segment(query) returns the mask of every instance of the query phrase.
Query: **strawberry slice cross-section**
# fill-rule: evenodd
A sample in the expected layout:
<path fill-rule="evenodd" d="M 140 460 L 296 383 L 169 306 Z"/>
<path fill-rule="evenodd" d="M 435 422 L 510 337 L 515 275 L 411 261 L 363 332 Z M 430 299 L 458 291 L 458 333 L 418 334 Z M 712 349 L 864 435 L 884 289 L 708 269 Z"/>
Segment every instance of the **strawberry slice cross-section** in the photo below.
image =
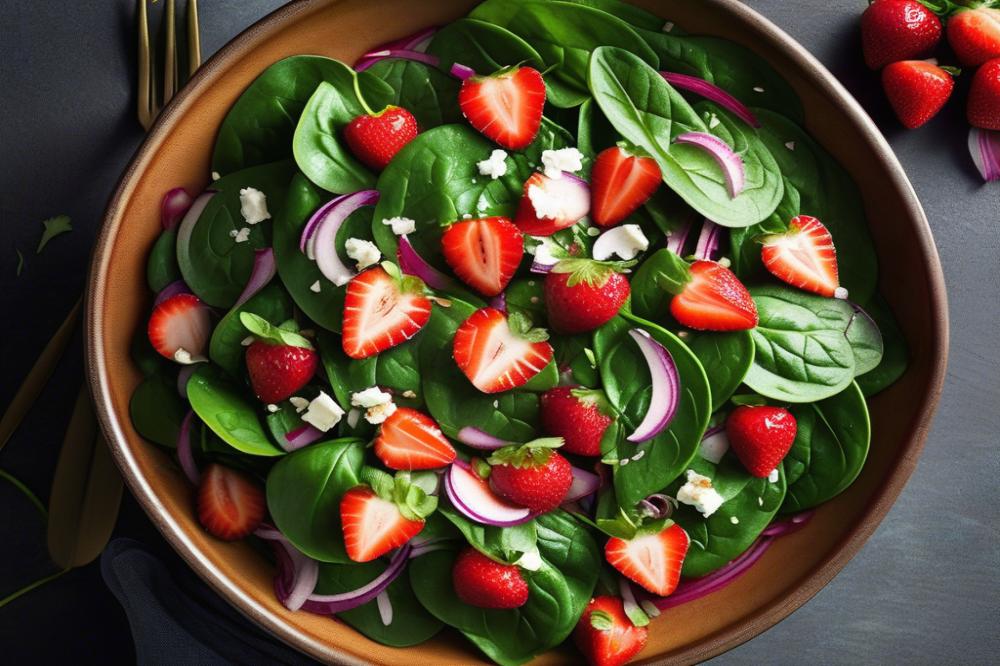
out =
<path fill-rule="evenodd" d="M 464 81 L 459 92 L 458 100 L 461 111 L 475 129 L 504 148 L 521 151 L 532 142 L 539 131 L 546 97 L 545 84 L 541 73 L 530 67 L 515 67 L 505 69 L 490 76 L 474 76 Z"/>
<path fill-rule="evenodd" d="M 524 253 L 523 234 L 509 219 L 502 217 L 489 217 L 458 222 L 450 226 L 442 236 L 442 248 L 446 261 L 461 280 L 483 295 L 495 296 L 502 292 L 518 269 Z"/>
<path fill-rule="evenodd" d="M 679 583 L 682 565 L 690 543 L 689 535 L 678 525 L 674 524 L 654 534 L 640 534 L 628 540 L 617 537 L 610 538 L 605 546 L 605 556 L 607 561 L 623 575 L 652 593 L 662 596 L 666 596 L 672 593 Z"/>
<path fill-rule="evenodd" d="M 400 407 L 383 423 L 374 444 L 375 454 L 388 468 L 399 470 L 419 470 L 440 468 L 454 461 L 457 453 L 432 418 L 421 412 L 410 408 Z"/>
<path fill-rule="evenodd" d="M 387 262 L 381 266 L 371 268 L 353 278 L 348 285 L 344 303 L 342 342 L 345 353 L 356 360 L 366 358 L 409 340 L 428 322 L 431 312 L 431 300 L 423 293 L 424 283 L 413 276 L 402 276 L 395 265 Z"/>
<path fill-rule="evenodd" d="M 833 297 L 839 286 L 837 258 L 832 236 L 825 226 L 815 217 L 800 215 L 790 220 L 788 232 L 767 235 L 763 240 L 762 259 L 765 267 L 778 278 L 795 287 L 829 297 Z"/>
<path fill-rule="evenodd" d="M 351 560 L 358 562 L 369 562 L 403 545 L 423 529 L 424 519 L 411 520 L 404 516 L 397 504 L 390 500 L 381 497 L 369 487 L 358 486 L 349 490 L 343 495 L 340 505 L 341 522 L 346 552 Z"/>
<path fill-rule="evenodd" d="M 457 330 L 453 343 L 453 356 L 458 366 L 476 388 L 485 393 L 496 393 L 523 385 L 544 369 L 553 357 L 553 350 L 547 341 L 547 333 L 541 329 L 532 329 L 530 321 L 519 313 L 511 314 L 509 319 L 501 311 L 491 308 L 482 308 L 471 315 Z"/>

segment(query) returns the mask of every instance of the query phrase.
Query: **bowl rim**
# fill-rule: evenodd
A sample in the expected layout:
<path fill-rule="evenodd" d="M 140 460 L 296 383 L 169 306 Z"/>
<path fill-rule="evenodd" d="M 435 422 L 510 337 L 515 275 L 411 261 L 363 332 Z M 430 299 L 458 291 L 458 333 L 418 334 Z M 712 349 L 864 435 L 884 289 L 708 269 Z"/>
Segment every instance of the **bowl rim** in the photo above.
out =
<path fill-rule="evenodd" d="M 710 658 L 733 648 L 768 630 L 812 598 L 853 558 L 882 521 L 914 471 L 935 414 L 944 383 L 949 341 L 948 307 L 943 272 L 930 226 L 913 188 L 889 144 L 868 114 L 832 73 L 805 48 L 763 15 L 738 0 L 701 0 L 705 5 L 734 15 L 768 36 L 774 46 L 805 70 L 809 70 L 819 91 L 840 102 L 840 109 L 859 130 L 863 145 L 882 163 L 892 186 L 901 194 L 902 205 L 915 224 L 912 240 L 916 242 L 927 266 L 929 282 L 928 300 L 932 323 L 930 333 L 932 361 L 927 391 L 915 411 L 919 416 L 901 448 L 891 475 L 875 492 L 859 520 L 851 526 L 836 548 L 788 595 L 761 606 L 752 615 L 702 639 L 668 653 L 646 658 L 643 663 L 686 663 Z M 295 0 L 255 22 L 211 56 L 166 106 L 134 154 L 109 201 L 93 251 L 87 285 L 84 321 L 86 370 L 96 412 L 114 458 L 131 491 L 162 535 L 196 573 L 242 614 L 285 643 L 317 659 L 348 664 L 366 664 L 351 654 L 297 632 L 294 626 L 265 610 L 247 593 L 220 572 L 190 540 L 159 499 L 147 479 L 143 478 L 112 404 L 106 360 L 102 344 L 104 325 L 102 307 L 108 283 L 112 249 L 122 222 L 123 204 L 131 197 L 141 174 L 189 103 L 216 72 L 228 68 L 233 60 L 290 23 L 298 16 L 339 0 Z"/>

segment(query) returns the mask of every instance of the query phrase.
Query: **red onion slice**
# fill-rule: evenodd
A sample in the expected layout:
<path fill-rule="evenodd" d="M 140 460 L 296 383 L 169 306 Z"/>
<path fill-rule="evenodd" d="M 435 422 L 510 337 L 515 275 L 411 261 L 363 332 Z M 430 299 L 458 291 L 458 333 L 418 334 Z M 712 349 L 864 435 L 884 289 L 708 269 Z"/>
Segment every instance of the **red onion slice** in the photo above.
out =
<path fill-rule="evenodd" d="M 496 309 L 507 315 L 506 297 L 505 292 L 502 292 L 489 301 L 489 307 Z"/>
<path fill-rule="evenodd" d="M 176 228 L 191 206 L 194 200 L 183 188 L 175 188 L 170 190 L 165 194 L 161 203 L 161 222 L 164 229 L 168 230 Z"/>
<path fill-rule="evenodd" d="M 395 551 L 385 571 L 370 582 L 352 591 L 331 595 L 323 595 L 311 594 L 302 606 L 303 610 L 317 614 L 328 615 L 338 613 L 358 607 L 374 599 L 390 585 L 403 571 L 407 562 L 410 549 L 408 543 Z"/>
<path fill-rule="evenodd" d="M 496 495 L 487 482 L 474 473 L 468 463 L 457 461 L 450 466 L 445 477 L 445 485 L 447 496 L 456 509 L 471 520 L 483 524 L 502 527 L 518 525 L 532 518 L 529 509 L 510 504 Z"/>
<path fill-rule="evenodd" d="M 276 273 L 276 263 L 272 247 L 255 250 L 254 263 L 250 277 L 242 292 L 232 308 L 237 309 L 256 294 L 273 279 Z"/>
<path fill-rule="evenodd" d="M 489 451 L 498 449 L 513 443 L 498 438 L 477 428 L 471 426 L 467 426 L 460 429 L 457 434 L 456 439 L 465 444 L 476 449 Z"/>
<path fill-rule="evenodd" d="M 455 78 L 463 81 L 476 75 L 476 72 L 471 67 L 458 63 L 453 63 L 448 72 Z"/>
<path fill-rule="evenodd" d="M 194 412 L 189 410 L 182 421 L 178 437 L 176 448 L 177 457 L 181 468 L 185 475 L 192 484 L 196 486 L 200 484 L 200 474 L 193 456 L 191 437 L 191 429 L 194 417 Z"/>
<path fill-rule="evenodd" d="M 376 596 L 376 603 L 380 618 L 384 626 L 388 626 L 392 624 L 393 618 L 393 608 L 390 599 L 386 590 L 384 590 Z"/>
<path fill-rule="evenodd" d="M 699 455 L 704 459 L 717 465 L 730 447 L 729 441 L 724 426 L 719 425 L 706 431 L 702 439 L 699 450 Z"/>
<path fill-rule="evenodd" d="M 661 611 L 702 597 L 724 587 L 747 571 L 764 553 L 772 542 L 771 538 L 766 537 L 757 540 L 748 550 L 724 567 L 703 577 L 680 583 L 675 591 L 669 597 L 655 597 L 651 600 Z"/>
<path fill-rule="evenodd" d="M 376 52 L 397 49 L 403 49 L 417 51 L 423 51 L 434 35 L 437 31 L 437 27 L 428 27 L 400 39 L 383 44 L 372 50 Z M 358 72 L 364 71 L 385 57 L 367 57 L 367 55 L 361 57 L 355 64 L 354 68 Z"/>
<path fill-rule="evenodd" d="M 706 151 L 718 164 L 722 170 L 725 178 L 728 192 L 731 198 L 738 196 L 745 186 L 745 170 L 743 161 L 725 141 L 711 134 L 703 132 L 689 132 L 680 134 L 674 139 L 675 143 L 692 145 Z"/>
<path fill-rule="evenodd" d="M 773 537 L 785 535 L 796 531 L 804 527 L 814 514 L 815 510 L 810 510 L 793 516 L 786 520 L 769 525 L 762 533 L 762 536 Z"/>
<path fill-rule="evenodd" d="M 397 257 L 400 269 L 403 273 L 418 277 L 430 288 L 436 290 L 452 290 L 458 287 L 455 281 L 426 262 L 414 249 L 407 236 L 400 236 L 397 252 Z"/>
<path fill-rule="evenodd" d="M 342 286 L 352 279 L 356 271 L 344 264 L 340 258 L 336 246 L 337 232 L 350 214 L 362 207 L 377 204 L 380 193 L 376 190 L 363 190 L 357 192 L 340 196 L 327 203 L 317 210 L 307 223 L 300 238 L 300 248 L 308 258 L 315 260 L 319 269 L 323 275 L 337 286 Z"/>
<path fill-rule="evenodd" d="M 279 570 L 284 566 L 287 570 L 276 577 L 276 591 L 279 601 L 291 611 L 297 611 L 301 609 L 314 591 L 318 580 L 319 569 L 318 562 L 299 551 L 286 540 L 276 540 L 276 550 L 284 552 L 286 559 L 278 558 Z M 289 577 L 288 568 L 291 573 Z"/>
<path fill-rule="evenodd" d="M 571 468 L 572 474 L 572 483 L 566 495 L 563 500 L 564 503 L 576 501 L 582 498 L 593 494 L 601 487 L 601 480 L 598 475 L 579 468 L 575 466 Z"/>
<path fill-rule="evenodd" d="M 994 131 L 971 127 L 968 137 L 968 147 L 973 161 L 984 181 L 988 182 L 1000 180 L 1000 131 Z"/>
<path fill-rule="evenodd" d="M 690 222 L 685 224 L 680 228 L 671 232 L 668 236 L 666 247 L 679 256 L 684 256 L 684 249 L 687 239 L 690 234 L 693 225 Z"/>
<path fill-rule="evenodd" d="M 315 442 L 322 438 L 325 433 L 311 425 L 307 424 L 285 434 L 283 442 L 279 441 L 282 449 L 288 452 L 292 452 Z"/>
<path fill-rule="evenodd" d="M 367 53 L 362 56 L 362 60 L 371 62 L 368 67 L 383 59 L 404 59 L 422 63 L 431 67 L 438 67 L 440 60 L 438 57 L 418 51 L 408 49 L 396 48 L 389 48 L 372 51 Z"/>
<path fill-rule="evenodd" d="M 762 125 L 745 105 L 726 91 L 700 78 L 683 74 L 668 72 L 660 72 L 661 76 L 674 87 L 694 93 L 716 103 L 732 113 L 751 126 L 757 128 Z"/>
<path fill-rule="evenodd" d="M 182 399 L 187 399 L 187 385 L 191 377 L 198 368 L 197 365 L 185 365 L 179 369 L 177 379 L 177 390 Z"/>
<path fill-rule="evenodd" d="M 217 192 L 213 190 L 207 190 L 196 198 L 188 209 L 177 228 L 177 246 L 189 244 L 192 233 L 197 222 L 205 208 L 211 199 Z"/>
<path fill-rule="evenodd" d="M 722 235 L 722 228 L 710 220 L 705 219 L 697 241 L 696 248 L 694 254 L 695 258 L 707 261 L 713 261 L 719 253 L 719 249 Z"/>
<path fill-rule="evenodd" d="M 164 301 L 179 294 L 192 293 L 190 289 L 183 280 L 177 280 L 164 287 L 156 296 L 153 305 L 154 308 Z"/>
<path fill-rule="evenodd" d="M 628 332 L 639 347 L 648 366 L 652 381 L 652 394 L 649 407 L 642 421 L 626 440 L 637 443 L 652 439 L 668 426 L 677 409 L 680 393 L 680 382 L 675 363 L 667 349 L 642 329 L 634 328 Z"/>

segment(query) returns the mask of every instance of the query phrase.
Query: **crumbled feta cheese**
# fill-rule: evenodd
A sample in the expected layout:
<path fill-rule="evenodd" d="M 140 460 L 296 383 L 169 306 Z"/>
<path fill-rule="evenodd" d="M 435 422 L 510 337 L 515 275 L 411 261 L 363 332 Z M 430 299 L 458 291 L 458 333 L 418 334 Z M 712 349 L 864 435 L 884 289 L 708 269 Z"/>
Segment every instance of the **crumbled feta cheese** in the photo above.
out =
<path fill-rule="evenodd" d="M 712 113 L 709 120 L 708 126 L 711 130 L 718 126 L 721 122 L 716 114 Z"/>
<path fill-rule="evenodd" d="M 701 457 L 714 464 L 718 464 L 729 448 L 729 442 L 727 437 L 725 431 L 719 431 L 703 439 L 700 445 L 699 453 Z"/>
<path fill-rule="evenodd" d="M 402 392 L 402 397 L 410 399 L 416 398 L 416 393 L 413 391 L 408 389 Z"/>
<path fill-rule="evenodd" d="M 371 407 L 365 411 L 365 418 L 370 424 L 377 425 L 383 423 L 398 409 L 394 402 L 389 402 L 384 404 Z"/>
<path fill-rule="evenodd" d="M 776 467 L 770 472 L 768 476 L 768 480 L 770 483 L 774 483 L 778 482 L 779 478 L 779 473 Z"/>
<path fill-rule="evenodd" d="M 540 300 L 538 296 L 531 296 L 529 300 L 533 304 L 538 304 Z"/>
<path fill-rule="evenodd" d="M 212 171 L 211 176 L 212 180 L 215 181 L 219 180 L 221 177 L 220 173 L 216 171 Z"/>
<path fill-rule="evenodd" d="M 241 346 L 249 346 L 257 340 L 254 336 L 250 335 L 241 340 Z"/>
<path fill-rule="evenodd" d="M 758 504 L 759 506 L 763 506 L 764 502 L 762 497 L 758 497 Z"/>
<path fill-rule="evenodd" d="M 529 571 L 538 571 L 542 565 L 542 560 L 537 546 L 535 546 L 533 550 L 522 554 L 522 555 L 514 564 Z"/>
<path fill-rule="evenodd" d="M 508 156 L 507 152 L 501 149 L 494 149 L 487 160 L 479 161 L 477 164 L 478 170 L 481 175 L 488 176 L 494 180 L 506 175 L 507 169 L 506 160 Z"/>
<path fill-rule="evenodd" d="M 250 231 L 249 227 L 244 227 L 234 233 L 230 234 L 234 239 L 237 244 L 249 241 Z"/>
<path fill-rule="evenodd" d="M 681 338 L 685 338 L 689 337 L 689 333 L 686 331 L 680 331 L 676 334 Z"/>
<path fill-rule="evenodd" d="M 319 280 L 317 280 L 312 284 L 311 284 L 309 288 L 311 292 L 316 293 L 320 293 L 321 291 L 321 284 Z"/>
<path fill-rule="evenodd" d="M 717 263 L 721 266 L 725 268 L 727 268 L 731 267 L 731 262 L 729 258 L 725 257 L 721 257 L 718 261 Z"/>
<path fill-rule="evenodd" d="M 279 405 L 273 404 L 267 404 L 266 407 L 267 411 L 271 413 L 275 413 L 279 411 L 280 409 Z"/>
<path fill-rule="evenodd" d="M 392 395 L 382 391 L 377 387 L 371 387 L 362 391 L 352 394 L 351 402 L 353 406 L 365 409 L 365 419 L 371 424 L 379 424 L 385 421 L 390 415 L 396 411 L 396 406 L 392 401 Z"/>
<path fill-rule="evenodd" d="M 347 423 L 349 427 L 353 428 L 357 426 L 359 420 L 361 415 L 361 411 L 356 408 L 352 408 L 347 415 Z"/>
<path fill-rule="evenodd" d="M 686 474 L 687 481 L 678 491 L 676 498 L 678 502 L 693 506 L 706 518 L 710 516 L 723 504 L 724 500 L 720 494 L 713 488 L 710 478 L 699 474 L 693 470 L 689 469 Z"/>
<path fill-rule="evenodd" d="M 630 260 L 649 247 L 649 241 L 637 224 L 626 224 L 609 229 L 600 235 L 593 247 L 592 255 L 595 260 L 604 261 L 615 255 L 624 260 Z"/>
<path fill-rule="evenodd" d="M 534 263 L 544 266 L 551 266 L 556 264 L 561 259 L 556 253 L 561 252 L 561 248 L 549 237 L 530 237 L 538 242 L 529 252 L 534 255 Z M 528 286 L 534 286 L 530 282 Z"/>
<path fill-rule="evenodd" d="M 629 458 L 625 458 L 618 461 L 618 462 L 620 466 L 624 466 L 628 464 L 631 460 Z"/>
<path fill-rule="evenodd" d="M 764 92 L 764 88 L 759 86 L 755 86 L 754 88 L 753 86 L 753 91 L 758 93 L 762 93 Z"/>
<path fill-rule="evenodd" d="M 784 144 L 784 145 L 788 150 L 793 151 L 795 150 L 796 143 L 793 141 L 789 141 Z"/>
<path fill-rule="evenodd" d="M 582 169 L 582 163 L 583 155 L 576 147 L 569 147 L 553 150 L 544 150 L 541 157 L 545 175 L 550 178 L 555 179 L 560 179 L 563 172 L 574 173 Z"/>
<path fill-rule="evenodd" d="M 201 360 L 200 357 L 196 357 L 182 347 L 180 347 L 173 353 L 173 359 L 180 364 L 188 365 L 193 364 Z"/>
<path fill-rule="evenodd" d="M 665 22 L 662 28 L 663 33 L 664 32 L 670 32 L 672 31 L 674 27 L 674 23 L 670 21 L 666 21 L 668 22 Z"/>
<path fill-rule="evenodd" d="M 407 234 L 414 233 L 416 229 L 416 222 L 412 219 L 404 217 L 394 217 L 382 220 L 382 224 L 389 226 L 395 235 L 400 236 Z"/>
<path fill-rule="evenodd" d="M 641 450 L 631 457 L 632 462 L 633 461 L 638 461 L 642 458 L 644 457 L 646 451 L 645 450 Z"/>
<path fill-rule="evenodd" d="M 318 396 L 309 402 L 307 410 L 302 416 L 302 420 L 311 425 L 324 432 L 328 431 L 341 421 L 345 411 L 327 394 L 322 390 Z"/>
<path fill-rule="evenodd" d="M 587 227 L 586 232 L 588 236 L 594 237 L 599 236 L 601 232 L 599 228 L 591 226 L 593 227 Z"/>
<path fill-rule="evenodd" d="M 735 525 L 738 524 L 740 522 L 738 518 L 739 517 L 733 516 L 730 518 L 730 522 Z"/>
<path fill-rule="evenodd" d="M 500 408 L 499 407 L 499 400 L 494 400 L 493 403 L 493 407 L 496 409 Z"/>
<path fill-rule="evenodd" d="M 534 209 L 536 216 L 540 218 L 557 219 L 561 217 L 564 210 L 564 205 L 560 198 L 554 196 L 541 187 L 533 184 L 528 187 L 528 197 Z"/>
<path fill-rule="evenodd" d="M 300 413 L 309 407 L 310 401 L 306 399 L 299 396 L 293 396 L 289 398 L 289 401 L 293 406 L 296 410 L 297 413 Z"/>
<path fill-rule="evenodd" d="M 349 238 L 345 244 L 346 255 L 357 263 L 357 269 L 360 271 L 379 262 L 381 258 L 381 254 L 376 245 L 370 241 L 354 238 Z"/>
<path fill-rule="evenodd" d="M 249 225 L 254 225 L 265 220 L 272 219 L 267 207 L 266 200 L 266 195 L 262 192 L 254 188 L 245 188 L 240 190 L 240 195 L 241 215 Z"/>
<path fill-rule="evenodd" d="M 847 289 L 843 287 L 837 287 L 834 292 L 834 298 L 845 300 L 847 299 L 849 294 Z"/>

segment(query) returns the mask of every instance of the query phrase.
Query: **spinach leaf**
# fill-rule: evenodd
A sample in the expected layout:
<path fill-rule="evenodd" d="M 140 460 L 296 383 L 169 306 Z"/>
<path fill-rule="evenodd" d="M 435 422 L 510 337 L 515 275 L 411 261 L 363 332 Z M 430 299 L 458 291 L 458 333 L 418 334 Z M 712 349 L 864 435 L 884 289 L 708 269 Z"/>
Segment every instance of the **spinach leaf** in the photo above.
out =
<path fill-rule="evenodd" d="M 424 132 L 405 146 L 381 174 L 378 184 L 381 197 L 374 213 L 373 235 L 384 257 L 396 257 L 398 238 L 381 220 L 399 216 L 415 219 L 418 232 L 408 236 L 415 249 L 426 261 L 440 268 L 446 268 L 441 251 L 441 236 L 446 226 L 467 216 L 480 217 L 499 215 L 513 217 L 522 194 L 524 181 L 533 173 L 544 149 L 566 147 L 573 139 L 560 128 L 545 120 L 536 140 L 523 152 L 509 154 L 507 175 L 495 180 L 478 172 L 477 162 L 488 158 L 495 145 L 465 125 L 446 125 Z"/>
<path fill-rule="evenodd" d="M 440 58 L 442 67 L 449 67 L 453 64 L 458 63 L 468 66 L 481 75 L 488 75 L 506 67 L 522 63 L 541 69 L 545 67 L 542 58 L 529 43 L 503 27 L 471 18 L 463 18 L 446 25 L 437 32 L 428 47 L 426 52 Z"/>
<path fill-rule="evenodd" d="M 797 420 L 798 428 L 795 442 L 789 456 L 802 468 L 788 488 L 788 494 L 781 508 L 782 512 L 797 512 L 816 506 L 836 496 L 848 487 L 861 471 L 868 453 L 870 438 L 870 423 L 867 405 L 859 387 L 852 383 L 845 391 L 816 403 L 792 406 L 791 411 Z"/>
<path fill-rule="evenodd" d="M 592 349 L 592 336 L 587 333 L 570 336 L 551 336 L 550 341 L 554 350 L 554 360 L 558 368 L 569 368 L 572 373 L 573 382 L 584 387 L 595 388 L 600 386 L 600 379 L 595 356 Z"/>
<path fill-rule="evenodd" d="M 234 173 L 217 181 L 212 185 L 217 192 L 208 203 L 195 224 L 188 230 L 180 230 L 177 240 L 177 261 L 184 280 L 194 293 L 209 305 L 221 308 L 230 308 L 242 291 L 251 274 L 254 261 L 254 251 L 270 245 L 271 222 L 267 221 L 249 226 L 242 217 L 239 190 L 250 186 L 266 194 L 269 212 L 274 216 L 281 215 L 289 183 L 295 170 L 294 163 L 287 161 L 258 166 Z M 244 227 L 250 228 L 249 241 L 237 243 L 232 235 Z"/>
<path fill-rule="evenodd" d="M 905 338 L 888 305 L 881 296 L 877 296 L 866 305 L 867 311 L 875 321 L 881 333 L 884 343 L 884 352 L 880 362 L 875 368 L 855 378 L 866 398 L 875 395 L 894 383 L 902 376 L 908 366 L 909 352 Z"/>
<path fill-rule="evenodd" d="M 345 492 L 360 483 L 359 476 L 364 458 L 364 446 L 359 439 L 336 439 L 311 445 L 289 454 L 274 465 L 267 478 L 266 493 L 268 509 L 277 527 L 294 546 L 310 557 L 325 562 L 351 564 L 344 548 L 340 519 L 340 501 Z"/>
<path fill-rule="evenodd" d="M 236 376 L 239 371 L 244 352 L 242 341 L 250 334 L 240 320 L 240 313 L 245 312 L 256 314 L 277 325 L 293 317 L 294 311 L 293 304 L 287 293 L 278 282 L 273 281 L 242 305 L 229 311 L 216 326 L 212 334 L 209 347 L 209 356 L 212 361 L 232 376 Z"/>
<path fill-rule="evenodd" d="M 269 440 L 258 415 L 258 405 L 249 398 L 215 366 L 205 363 L 192 375 L 187 385 L 187 394 L 191 407 L 201 420 L 224 442 L 238 451 L 253 456 L 281 456 L 286 454 Z"/>
<path fill-rule="evenodd" d="M 177 237 L 177 229 L 166 229 L 159 236 L 153 246 L 147 262 L 147 282 L 152 292 L 158 292 L 173 282 L 181 278 L 180 270 L 177 263 L 177 255 L 176 251 Z"/>
<path fill-rule="evenodd" d="M 347 91 L 351 89 L 351 69 L 339 61 L 320 56 L 304 55 L 286 58 L 268 67 L 243 93 L 233 105 L 220 127 L 212 158 L 212 170 L 224 175 L 250 167 L 290 158 L 292 154 L 291 145 L 295 127 L 303 108 L 320 83 L 327 82 Z M 375 92 L 373 99 L 390 96 L 389 87 L 375 80 L 365 82 Z"/>
<path fill-rule="evenodd" d="M 855 376 L 860 375 L 870 371 L 877 367 L 881 361 L 884 351 L 883 340 L 879 329 L 874 320 L 857 305 L 852 305 L 853 313 L 846 328 L 845 335 L 850 343 L 855 360 Z"/>
<path fill-rule="evenodd" d="M 713 412 L 719 410 L 732 396 L 742 382 L 754 359 L 754 344 L 753 337 L 749 331 L 733 331 L 731 332 L 701 332 L 689 333 L 684 341 L 698 359 L 705 371 L 711 391 Z"/>
<path fill-rule="evenodd" d="M 140 435 L 153 443 L 169 448 L 176 448 L 181 423 L 189 409 L 178 394 L 176 382 L 163 373 L 145 378 L 136 388 L 130 400 L 129 411 L 133 426 Z"/>
<path fill-rule="evenodd" d="M 828 299 L 781 287 L 751 287 L 750 292 L 758 308 L 759 325 L 751 331 L 755 345 L 755 359 L 743 381 L 756 392 L 772 399 L 798 403 L 816 401 L 836 395 L 850 385 L 855 373 L 855 359 L 850 342 L 845 334 L 851 315 L 844 312 L 851 307 L 837 299 Z"/>
<path fill-rule="evenodd" d="M 440 504 L 437 511 L 458 529 L 471 546 L 493 560 L 512 565 L 524 554 L 535 550 L 537 545 L 537 532 L 535 520 L 510 527 L 499 527 L 483 525 L 469 520 L 449 505 Z"/>
<path fill-rule="evenodd" d="M 688 468 L 711 479 L 712 485 L 726 501 L 707 519 L 689 505 L 680 505 L 671 517 L 690 535 L 691 543 L 683 564 L 682 573 L 685 577 L 699 577 L 723 567 L 747 549 L 767 526 L 781 506 L 786 494 L 786 480 L 779 464 L 779 481 L 771 484 L 767 478 L 753 477 L 748 473 L 735 455 L 730 450 L 717 466 L 697 455 Z M 686 479 L 682 478 L 673 484 L 668 492 L 674 496 Z"/>
<path fill-rule="evenodd" d="M 340 337 L 322 331 L 318 338 L 320 351 L 327 377 L 340 403 L 345 406 L 350 404 L 350 394 L 375 386 L 390 389 L 395 393 L 394 401 L 399 405 L 418 408 L 423 404 L 419 360 L 419 342 L 421 334 L 411 340 L 364 359 L 352 359 L 343 352 Z M 408 398 L 402 394 L 411 390 L 417 396 Z"/>
<path fill-rule="evenodd" d="M 759 132 L 760 138 L 773 154 L 782 172 L 799 192 L 801 213 L 818 217 L 831 233 L 836 248 L 841 284 L 849 290 L 850 297 L 855 303 L 867 304 L 875 290 L 878 276 L 877 258 L 866 221 L 864 203 L 857 187 L 848 173 L 798 125 L 784 116 L 764 109 L 752 109 L 763 125 Z"/>
<path fill-rule="evenodd" d="M 628 3 L 617 0 L 564 0 L 576 4 L 584 5 L 604 12 L 624 21 L 633 27 L 656 31 L 661 30 L 664 25 L 664 19 L 652 13 Z"/>
<path fill-rule="evenodd" d="M 710 131 L 694 109 L 652 68 L 628 51 L 602 46 L 593 52 L 589 67 L 589 84 L 596 103 L 613 126 L 624 138 L 649 153 L 659 163 L 665 183 L 699 213 L 721 225 L 733 227 L 749 226 L 763 220 L 774 211 L 781 199 L 783 186 L 776 164 L 764 145 L 755 134 L 737 126 L 739 122 L 720 110 L 717 115 L 722 123 L 713 130 L 742 157 L 746 170 L 746 185 L 737 197 L 729 196 L 722 170 L 707 152 L 694 146 L 672 143 L 678 135 L 687 132 L 706 132 Z"/>
<path fill-rule="evenodd" d="M 393 89 L 394 93 L 390 103 L 404 108 L 411 112 L 417 120 L 420 130 L 424 131 L 443 124 L 461 122 L 463 117 L 457 99 L 460 84 L 457 80 L 437 69 L 416 61 L 396 59 L 385 59 L 374 64 L 366 72 L 386 83 Z"/>
<path fill-rule="evenodd" d="M 381 110 L 392 100 L 393 92 L 389 86 L 367 72 L 357 73 L 343 65 L 344 69 L 336 83 L 321 82 L 305 105 L 292 139 L 292 149 L 297 166 L 313 183 L 330 192 L 343 194 L 374 187 L 376 177 L 360 162 L 355 158 L 338 134 L 353 118 L 366 113 L 353 88 L 355 75 L 361 93 L 373 110 Z"/>
<path fill-rule="evenodd" d="M 406 647 L 420 644 L 433 636 L 443 628 L 443 623 L 432 616 L 421 606 L 411 588 L 408 571 L 404 571 L 386 590 L 393 611 L 392 622 L 388 625 L 383 624 L 377 603 L 373 600 L 356 608 L 336 614 L 336 616 L 369 638 L 382 644 L 394 647 Z M 370 582 L 384 571 L 387 564 L 381 561 L 363 563 L 337 564 L 321 563 L 316 588 L 316 594 L 338 594 L 356 589 Z"/>
<path fill-rule="evenodd" d="M 653 253 L 640 265 L 631 281 L 630 307 L 632 312 L 643 318 L 665 326 L 675 324 L 670 313 L 670 305 L 673 295 L 668 289 L 669 285 L 682 284 L 688 279 L 688 264 L 669 249 L 663 248 Z"/>
<path fill-rule="evenodd" d="M 537 50 L 547 67 L 553 68 L 546 77 L 547 101 L 557 107 L 576 107 L 590 96 L 587 83 L 587 63 L 593 50 L 603 45 L 633 50 L 636 58 L 654 67 L 658 65 L 658 59 L 653 51 L 627 23 L 605 12 L 584 5 L 562 2 L 531 0 L 488 0 L 472 10 L 470 17 L 499 25 L 520 36 Z"/>
<path fill-rule="evenodd" d="M 764 59 L 749 49 L 732 41 L 715 37 L 682 35 L 676 30 L 665 32 L 655 29 L 638 31 L 658 56 L 661 68 L 667 71 L 697 76 L 723 89 L 748 106 L 757 106 L 778 111 L 801 121 L 804 117 L 803 107 L 797 94 L 784 78 Z"/>
<path fill-rule="evenodd" d="M 664 488 L 685 469 L 697 452 L 711 414 L 711 394 L 705 373 L 694 354 L 674 335 L 656 325 L 624 312 L 594 333 L 594 349 L 598 362 L 604 392 L 619 415 L 605 433 L 602 445 L 603 456 L 619 461 L 614 467 L 613 477 L 616 497 L 622 507 L 629 509 L 641 499 Z M 649 369 L 638 347 L 627 332 L 634 327 L 639 327 L 647 332 L 671 354 L 678 371 L 681 393 L 677 410 L 669 426 L 653 439 L 637 444 L 628 441 L 624 438 L 639 424 L 649 407 L 652 391 Z"/>
<path fill-rule="evenodd" d="M 537 517 L 538 543 L 543 565 L 536 571 L 522 571 L 529 587 L 529 597 L 526 604 L 516 609 L 506 610 L 483 609 L 464 604 L 456 595 L 452 586 L 451 573 L 457 552 L 447 550 L 432 552 L 417 558 L 410 564 L 411 585 L 419 601 L 431 614 L 460 631 L 490 658 L 503 666 L 516 666 L 560 643 L 570 634 L 588 602 L 596 584 L 601 557 L 596 544 L 586 529 L 561 510 Z"/>

